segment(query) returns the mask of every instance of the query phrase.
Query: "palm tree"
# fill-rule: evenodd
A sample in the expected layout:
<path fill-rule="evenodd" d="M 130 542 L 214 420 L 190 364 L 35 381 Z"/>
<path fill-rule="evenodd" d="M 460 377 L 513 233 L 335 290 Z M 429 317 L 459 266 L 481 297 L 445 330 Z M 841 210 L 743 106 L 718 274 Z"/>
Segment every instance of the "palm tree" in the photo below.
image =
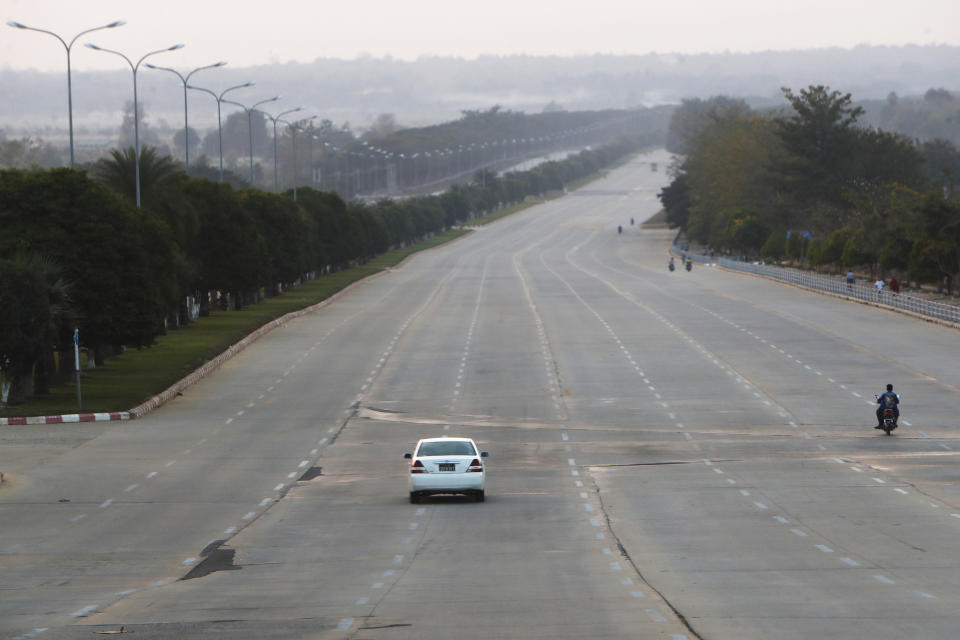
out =
<path fill-rule="evenodd" d="M 121 150 L 111 150 L 110 157 L 98 161 L 94 168 L 94 175 L 101 183 L 134 201 L 136 196 L 136 154 L 132 146 Z M 163 187 L 184 174 L 178 162 L 169 156 L 160 156 L 154 147 L 144 147 L 140 154 L 140 177 L 141 197 L 145 201 L 158 196 Z"/>

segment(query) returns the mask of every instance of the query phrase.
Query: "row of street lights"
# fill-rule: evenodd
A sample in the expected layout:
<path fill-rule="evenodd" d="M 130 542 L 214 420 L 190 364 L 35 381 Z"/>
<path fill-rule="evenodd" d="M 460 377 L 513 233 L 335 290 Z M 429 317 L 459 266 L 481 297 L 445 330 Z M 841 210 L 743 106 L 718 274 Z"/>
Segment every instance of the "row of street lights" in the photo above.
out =
<path fill-rule="evenodd" d="M 134 109 L 136 207 L 141 208 L 139 124 L 139 111 L 137 87 L 137 73 L 142 63 L 148 68 L 167 71 L 175 74 L 182 82 L 184 93 L 184 127 L 185 171 L 189 176 L 189 133 L 187 99 L 187 90 L 192 89 L 210 94 L 217 101 L 219 161 L 219 172 L 220 182 L 224 180 L 222 133 L 221 104 L 226 103 L 241 107 L 247 113 L 248 121 L 250 152 L 250 185 L 254 181 L 253 160 L 253 134 L 252 115 L 258 106 L 279 100 L 279 96 L 259 101 L 249 108 L 238 102 L 225 99 L 226 94 L 234 90 L 255 86 L 252 81 L 230 87 L 218 94 L 208 89 L 190 85 L 189 81 L 192 75 L 203 70 L 225 66 L 226 62 L 222 61 L 197 68 L 184 75 L 172 68 L 153 65 L 144 61 L 151 56 L 184 48 L 183 43 L 146 53 L 135 63 L 123 53 L 90 43 L 84 43 L 87 48 L 120 56 L 130 67 L 133 75 Z M 72 38 L 69 43 L 52 31 L 31 27 L 15 21 L 7 21 L 8 25 L 14 28 L 39 32 L 53 36 L 65 47 L 67 56 L 68 108 L 70 152 L 70 167 L 75 168 L 74 135 L 73 131 L 71 53 L 73 45 L 80 36 L 96 31 L 123 26 L 126 22 L 120 21 L 82 31 Z M 302 106 L 279 113 L 276 117 L 265 114 L 274 123 L 274 187 L 278 190 L 277 147 L 277 123 L 284 115 L 303 110 Z"/>

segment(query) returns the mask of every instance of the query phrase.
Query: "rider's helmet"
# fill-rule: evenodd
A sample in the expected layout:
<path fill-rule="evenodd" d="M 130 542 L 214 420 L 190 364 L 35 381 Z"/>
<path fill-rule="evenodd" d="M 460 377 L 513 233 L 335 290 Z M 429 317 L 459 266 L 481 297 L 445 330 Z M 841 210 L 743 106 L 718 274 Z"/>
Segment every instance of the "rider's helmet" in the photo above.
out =
<path fill-rule="evenodd" d="M 890 393 L 893 389 L 893 385 L 891 384 L 887 384 L 886 386 L 886 390 Z"/>

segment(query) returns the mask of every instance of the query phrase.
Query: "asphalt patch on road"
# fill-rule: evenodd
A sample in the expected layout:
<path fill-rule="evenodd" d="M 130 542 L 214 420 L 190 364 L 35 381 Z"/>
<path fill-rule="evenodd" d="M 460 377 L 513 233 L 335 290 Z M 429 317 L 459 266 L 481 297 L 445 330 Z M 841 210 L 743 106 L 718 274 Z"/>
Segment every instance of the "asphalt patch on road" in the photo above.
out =
<path fill-rule="evenodd" d="M 306 470 L 306 471 L 299 479 L 299 481 L 310 481 L 318 477 L 322 476 L 322 467 L 317 466 L 313 466 Z"/>
<path fill-rule="evenodd" d="M 218 571 L 227 571 L 238 570 L 243 568 L 234 564 L 235 550 L 231 548 L 218 546 L 209 550 L 205 558 L 183 577 L 179 580 L 184 581 L 202 577 Z"/>

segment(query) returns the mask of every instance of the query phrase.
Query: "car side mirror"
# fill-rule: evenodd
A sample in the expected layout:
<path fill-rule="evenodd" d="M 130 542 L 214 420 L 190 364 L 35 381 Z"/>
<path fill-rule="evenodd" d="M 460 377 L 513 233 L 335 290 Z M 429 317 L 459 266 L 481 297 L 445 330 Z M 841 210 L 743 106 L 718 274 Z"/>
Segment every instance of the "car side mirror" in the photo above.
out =
<path fill-rule="evenodd" d="M 404 459 L 412 459 L 412 453 L 408 453 L 410 452 L 404 454 Z"/>
<path fill-rule="evenodd" d="M 481 452 L 481 457 L 489 457 L 489 453 L 485 451 Z"/>

